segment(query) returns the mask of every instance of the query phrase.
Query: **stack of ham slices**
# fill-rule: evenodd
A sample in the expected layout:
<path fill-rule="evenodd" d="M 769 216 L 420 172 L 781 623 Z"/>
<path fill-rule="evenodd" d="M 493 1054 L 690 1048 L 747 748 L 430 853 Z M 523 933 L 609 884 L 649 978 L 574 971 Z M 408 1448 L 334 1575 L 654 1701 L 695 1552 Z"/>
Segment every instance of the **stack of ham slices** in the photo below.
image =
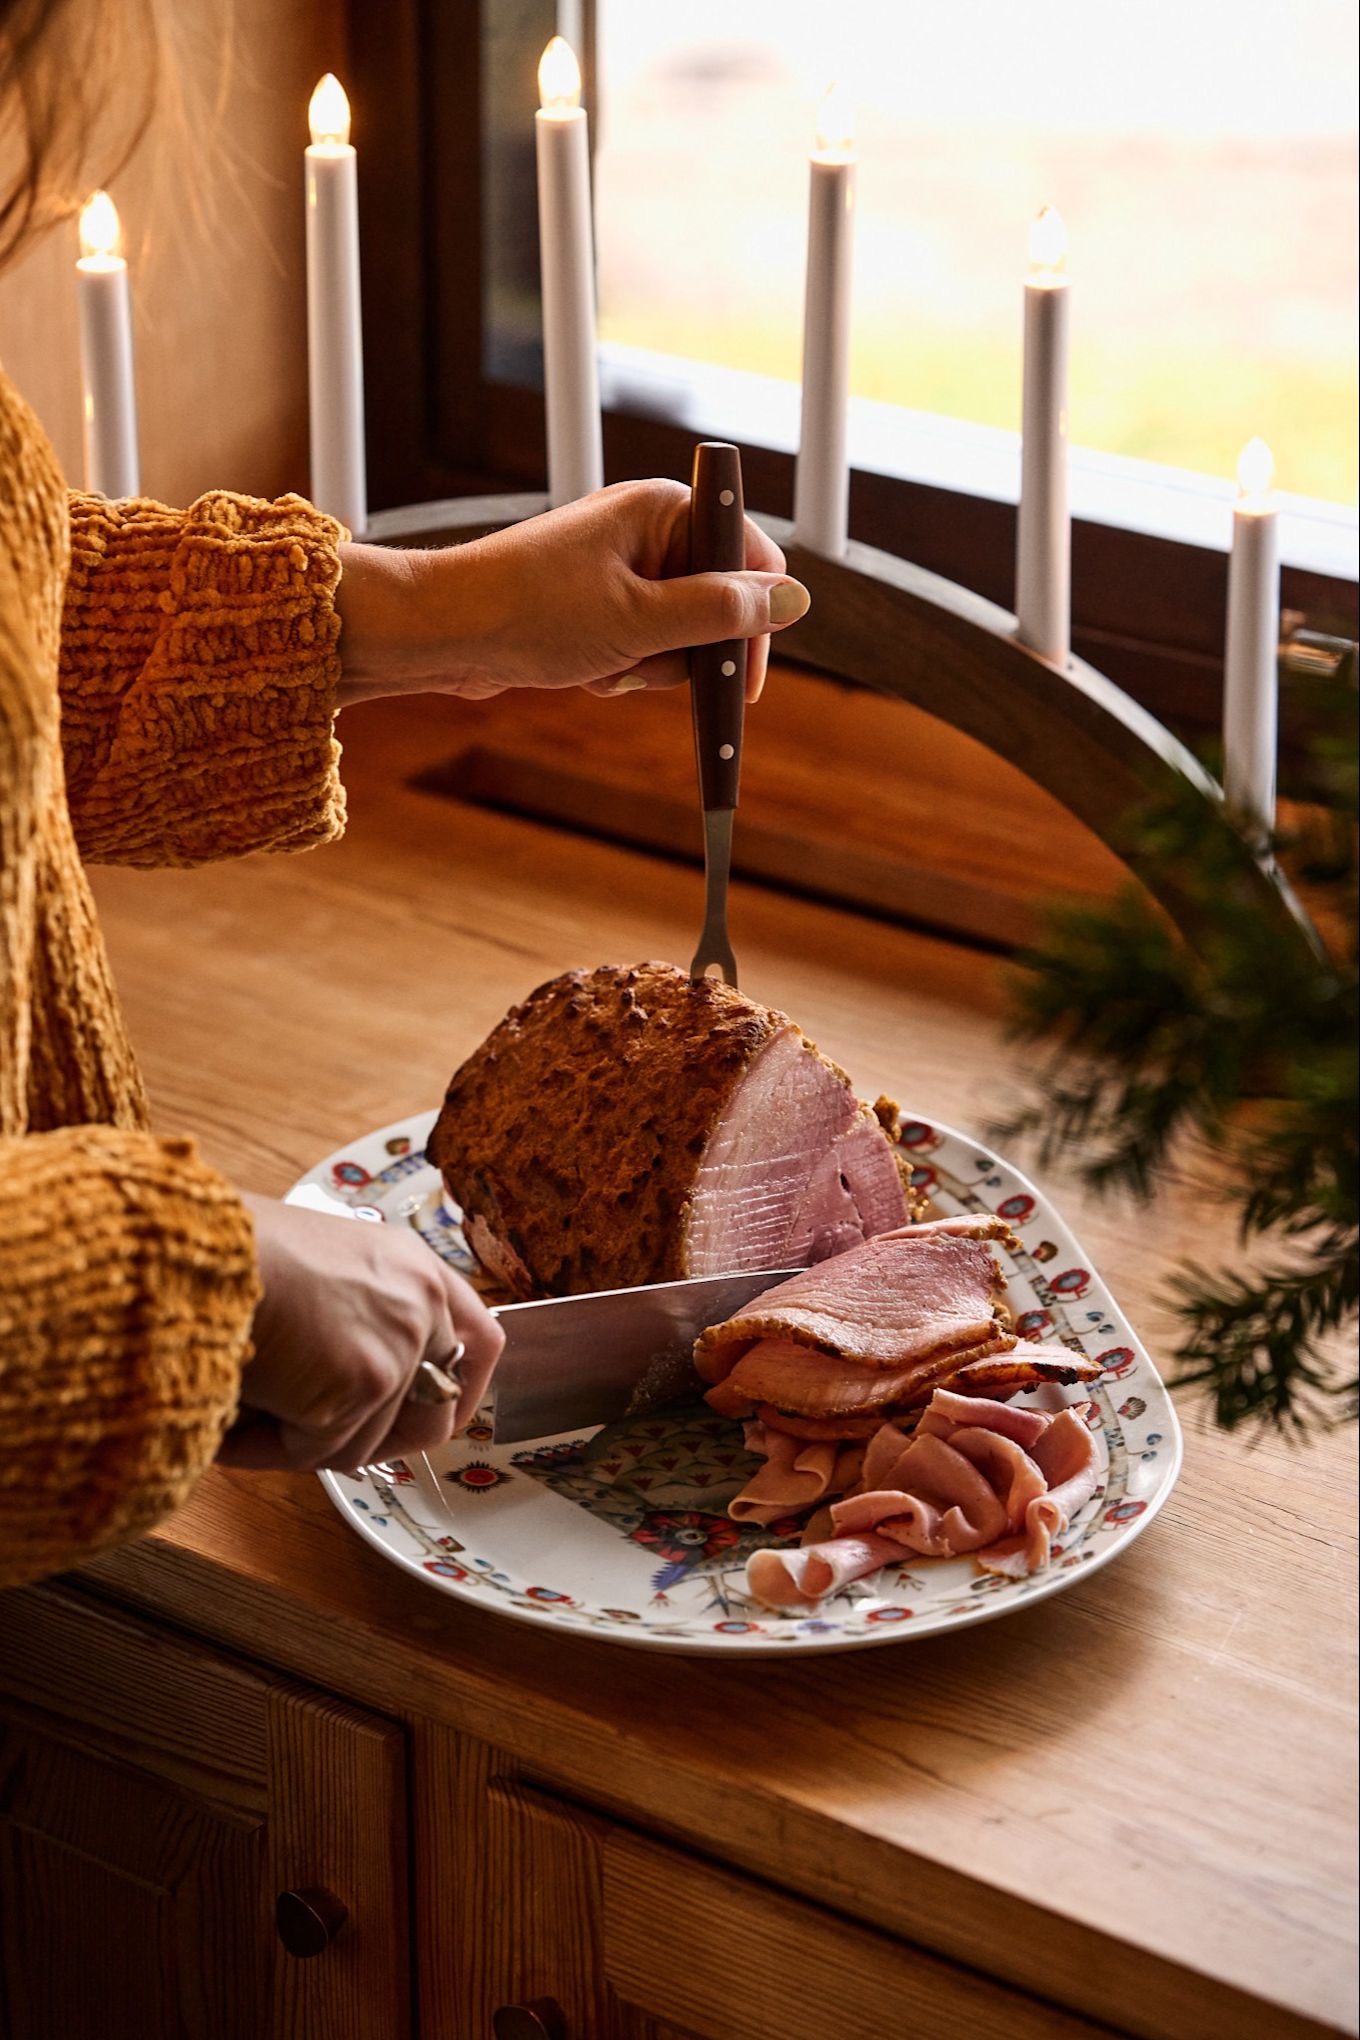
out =
<path fill-rule="evenodd" d="M 1099 1472 L 1095 1442 L 1081 1412 L 1014 1409 L 1001 1399 L 1028 1385 L 1089 1383 L 1099 1368 L 1077 1351 L 1019 1341 L 1008 1324 L 1002 1273 L 987 1241 L 1010 1237 L 1003 1222 L 985 1215 L 906 1226 L 820 1264 L 766 1292 L 741 1314 L 700 1335 L 694 1359 L 714 1409 L 745 1420 L 746 1442 L 765 1462 L 729 1507 L 734 1520 L 764 1524 L 813 1511 L 801 1550 L 756 1552 L 747 1567 L 751 1594 L 775 1606 L 806 1607 L 853 1579 L 911 1554 L 934 1557 L 970 1555 L 986 1570 L 1022 1574 L 1046 1566 L 1053 1543 L 1094 1490 Z"/>

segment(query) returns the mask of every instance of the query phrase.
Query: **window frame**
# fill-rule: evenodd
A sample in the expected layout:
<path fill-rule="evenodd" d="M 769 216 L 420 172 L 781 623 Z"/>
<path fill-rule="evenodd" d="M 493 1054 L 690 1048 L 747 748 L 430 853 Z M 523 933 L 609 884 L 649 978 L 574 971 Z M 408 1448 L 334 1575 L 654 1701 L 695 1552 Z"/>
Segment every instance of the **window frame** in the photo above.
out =
<path fill-rule="evenodd" d="M 537 58 L 555 25 L 554 0 L 387 0 L 381 9 L 353 2 L 347 27 L 359 149 L 370 501 L 374 508 L 546 485 L 542 392 L 493 381 L 484 373 L 482 156 L 488 129 L 480 81 L 493 6 L 500 85 L 524 103 L 527 147 Z M 1191 740 L 1215 732 L 1220 722 L 1228 555 L 1220 549 L 1077 517 L 1072 528 L 1073 649 Z M 1009 609 L 1013 603 L 1015 506 L 994 496 L 856 469 L 850 487 L 850 535 L 916 563 Z M 705 429 L 687 403 L 684 420 L 606 404 L 603 439 L 607 481 L 657 473 L 687 479 L 693 442 Z M 1285 638 L 1300 628 L 1352 638 L 1359 636 L 1356 581 L 1288 564 L 1281 575 Z M 791 516 L 794 460 L 787 451 L 741 441 L 748 504 L 777 515 Z M 1315 721 L 1316 678 L 1292 687 L 1287 664 L 1280 711 L 1283 750 L 1294 751 Z M 586 103 L 591 103 L 594 0 L 583 0 Z"/>

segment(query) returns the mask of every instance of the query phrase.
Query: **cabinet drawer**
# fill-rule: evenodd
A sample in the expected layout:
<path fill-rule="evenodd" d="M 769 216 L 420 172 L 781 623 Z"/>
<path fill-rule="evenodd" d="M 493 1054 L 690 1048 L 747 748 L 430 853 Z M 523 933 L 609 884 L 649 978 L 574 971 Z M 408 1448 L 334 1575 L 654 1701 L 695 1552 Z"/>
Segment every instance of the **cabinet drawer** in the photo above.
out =
<path fill-rule="evenodd" d="M 832 2040 L 978 2040 L 984 2035 L 1024 2040 L 1109 2040 L 1109 2030 L 905 1943 L 519 1783 L 497 1780 L 491 1786 L 493 1848 L 508 1945 L 499 1987 L 500 2002 L 548 1999 L 561 2007 L 566 2040 L 646 2040 L 658 2023 L 703 2040 Z"/>
<path fill-rule="evenodd" d="M 65 1589 L 46 1585 L 0 1595 L 0 2022 L 9 2040 L 105 2040 L 116 2030 L 151 2040 L 407 2040 L 411 2030 L 406 1891 L 405 1739 L 396 1725 Z"/>

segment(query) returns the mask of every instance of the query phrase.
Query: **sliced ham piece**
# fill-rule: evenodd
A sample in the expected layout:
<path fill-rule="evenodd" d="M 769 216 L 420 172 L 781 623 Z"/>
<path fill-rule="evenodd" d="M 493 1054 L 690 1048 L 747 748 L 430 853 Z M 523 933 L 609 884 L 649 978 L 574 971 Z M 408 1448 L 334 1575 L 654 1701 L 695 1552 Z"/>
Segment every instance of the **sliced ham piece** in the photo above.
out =
<path fill-rule="evenodd" d="M 894 1556 L 946 1557 L 970 1554 L 984 1570 L 1015 1574 L 1037 1571 L 1049 1563 L 1054 1542 L 1094 1492 L 1100 1471 L 1096 1442 L 1080 1410 L 1068 1408 L 1055 1413 L 1013 1410 L 997 1403 L 937 1391 L 913 1434 L 887 1422 L 867 1444 L 859 1489 L 830 1504 L 830 1523 L 837 1535 L 803 1546 L 808 1564 L 792 1568 L 789 1553 L 757 1553 L 747 1565 L 747 1591 L 774 1606 L 802 1605 L 872 1570 L 867 1554 L 880 1549 Z"/>
<path fill-rule="evenodd" d="M 855 1579 L 880 1570 L 885 1564 L 902 1561 L 902 1546 L 882 1537 L 846 1537 L 787 1551 L 766 1548 L 753 1553 L 746 1566 L 746 1586 L 749 1594 L 775 1608 L 810 1607 Z"/>
<path fill-rule="evenodd" d="M 1025 1340 L 997 1357 L 982 1357 L 961 1367 L 951 1381 L 951 1388 L 962 1394 L 977 1397 L 1009 1396 L 1021 1388 L 1047 1383 L 1063 1387 L 1084 1384 L 1099 1378 L 1099 1365 L 1079 1352 L 1060 1344 L 1039 1344 Z"/>
<path fill-rule="evenodd" d="M 671 964 L 574 971 L 549 982 L 511 1012 L 453 1076 L 427 1150 L 464 1215 L 466 1235 L 482 1263 L 519 1295 L 559 1295 L 762 1267 L 805 1266 L 901 1225 L 913 1216 L 890 1133 L 897 1116 L 886 1100 L 873 1110 L 859 1101 L 845 1073 L 821 1054 L 789 1018 L 711 980 L 694 981 Z"/>
<path fill-rule="evenodd" d="M 1046 1434 L 1034 1448 L 1034 1458 L 1047 1479 L 1047 1492 L 1028 1505 L 1021 1534 L 977 1555 L 979 1564 L 987 1571 L 1018 1576 L 1042 1569 L 1048 1565 L 1053 1540 L 1065 1533 L 1073 1517 L 1094 1493 L 1099 1471 L 1094 1442 L 1085 1421 L 1070 1408 L 1056 1415 Z"/>
<path fill-rule="evenodd" d="M 954 1376 L 963 1365 L 1007 1347 L 1009 1337 L 998 1329 L 989 1340 L 958 1352 L 946 1351 L 895 1369 L 865 1367 L 788 1338 L 761 1339 L 742 1356 L 728 1374 L 707 1392 L 707 1401 L 722 1414 L 737 1415 L 765 1402 L 805 1417 L 858 1416 L 926 1401 L 929 1381 L 939 1372 Z"/>
<path fill-rule="evenodd" d="M 997 1305 L 1005 1282 L 986 1241 L 946 1233 L 885 1234 L 768 1290 L 747 1309 L 699 1336 L 694 1360 L 701 1377 L 717 1383 L 761 1340 L 787 1340 L 868 1369 L 898 1370 L 934 1354 L 984 1345 L 999 1334 Z"/>
<path fill-rule="evenodd" d="M 837 1441 L 803 1441 L 781 1432 L 772 1432 L 757 1421 L 746 1424 L 747 1448 L 765 1455 L 764 1464 L 729 1505 L 728 1514 L 733 1520 L 767 1525 L 789 1515 L 801 1515 L 830 1495 L 840 1495 L 860 1478 L 863 1450 Z"/>
<path fill-rule="evenodd" d="M 1049 1417 L 1043 1412 L 996 1403 L 980 1407 L 978 1399 L 939 1388 L 933 1393 L 927 1413 L 921 1420 L 922 1427 L 938 1428 L 974 1425 L 984 1427 L 1027 1448 L 1035 1446 L 1049 1428 Z"/>
<path fill-rule="evenodd" d="M 908 1226 L 877 1238 L 776 1285 L 731 1319 L 700 1334 L 693 1356 L 711 1407 L 728 1416 L 756 1416 L 769 1427 L 809 1441 L 870 1437 L 882 1419 L 922 1409 L 937 1388 L 948 1387 L 979 1396 L 1004 1396 L 1022 1385 L 1050 1379 L 1070 1383 L 1093 1377 L 1099 1369 L 1079 1353 L 1019 1343 L 1003 1312 L 1004 1279 L 989 1240 L 1010 1236 L 1004 1224 L 985 1214 L 940 1225 Z"/>
<path fill-rule="evenodd" d="M 896 1229 L 891 1237 L 942 1235 L 1001 1240 L 1013 1246 L 1017 1244 L 1014 1232 L 1008 1221 L 993 1213 L 961 1213 L 929 1220 L 913 1221 Z"/>

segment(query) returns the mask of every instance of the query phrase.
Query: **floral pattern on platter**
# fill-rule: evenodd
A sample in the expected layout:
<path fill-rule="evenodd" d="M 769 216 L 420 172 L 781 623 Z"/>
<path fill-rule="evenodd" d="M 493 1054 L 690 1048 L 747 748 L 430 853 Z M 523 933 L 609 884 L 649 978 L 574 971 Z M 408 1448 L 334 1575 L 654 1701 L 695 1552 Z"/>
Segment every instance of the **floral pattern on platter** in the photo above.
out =
<path fill-rule="evenodd" d="M 977 1574 L 967 1561 L 906 1561 L 849 1586 L 814 1609 L 782 1614 L 752 1603 L 744 1593 L 744 1564 L 755 1547 L 796 1542 L 798 1526 L 791 1518 L 765 1529 L 731 1523 L 725 1507 L 753 1467 L 738 1428 L 696 1401 L 593 1432 L 497 1448 L 489 1411 L 480 1411 L 452 1446 L 418 1461 L 320 1477 L 345 1518 L 391 1561 L 445 1595 L 563 1631 L 674 1651 L 751 1655 L 807 1654 L 920 1637 L 991 1618 L 1073 1585 L 1123 1549 L 1146 1527 L 1173 1487 L 1180 1465 L 1180 1429 L 1169 1397 L 1153 1365 L 1059 1215 L 1033 1184 L 964 1136 L 919 1118 L 904 1127 L 904 1149 L 939 1212 L 1002 1212 L 1020 1240 L 1018 1252 L 1002 1255 L 1012 1306 L 1029 1336 L 1057 1339 L 1100 1360 L 1104 1372 L 1086 1409 L 1106 1459 L 1103 1481 L 1042 1573 L 1021 1580 Z M 435 1114 L 427 1113 L 367 1135 L 319 1164 L 297 1186 L 362 1216 L 410 1225 L 439 1256 L 497 1300 L 474 1261 L 423 1147 Z"/>

